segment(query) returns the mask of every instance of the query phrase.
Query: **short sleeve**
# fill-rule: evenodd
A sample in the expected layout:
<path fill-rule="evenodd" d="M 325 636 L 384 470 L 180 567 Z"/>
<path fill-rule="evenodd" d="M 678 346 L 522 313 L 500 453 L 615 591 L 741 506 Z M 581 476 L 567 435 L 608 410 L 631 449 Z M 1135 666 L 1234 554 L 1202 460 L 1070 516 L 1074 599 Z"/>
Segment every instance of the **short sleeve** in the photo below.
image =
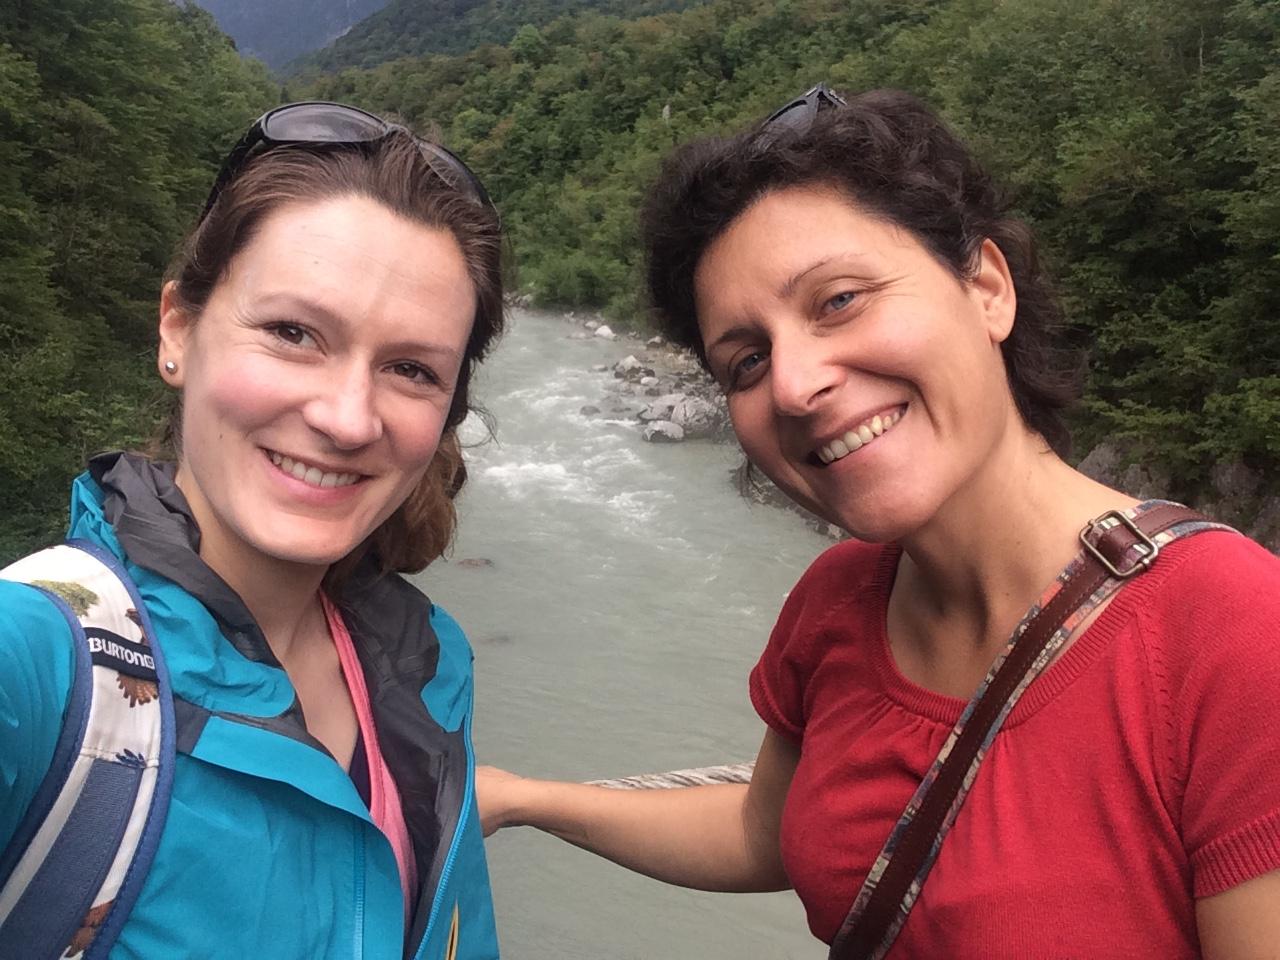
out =
<path fill-rule="evenodd" d="M 49 767 L 62 722 L 74 668 L 71 628 L 60 610 L 40 590 L 20 584 L 0 580 L 0 851 L 10 842 Z"/>
<path fill-rule="evenodd" d="M 883 547 L 847 540 L 824 552 L 804 573 L 787 598 L 762 655 L 750 674 L 749 693 L 755 710 L 769 727 L 795 743 L 802 739 L 805 723 L 805 693 L 821 652 L 814 642 L 814 636 L 838 602 L 849 594 L 849 580 L 875 568 Z"/>
<path fill-rule="evenodd" d="M 1145 609 L 1142 620 L 1164 723 L 1157 734 L 1167 766 L 1168 793 L 1180 807 L 1181 833 L 1193 869 L 1193 891 L 1196 898 L 1211 896 L 1280 867 L 1280 559 L 1240 535 L 1206 532 L 1187 542 L 1189 554 L 1160 593 L 1168 600 Z"/>

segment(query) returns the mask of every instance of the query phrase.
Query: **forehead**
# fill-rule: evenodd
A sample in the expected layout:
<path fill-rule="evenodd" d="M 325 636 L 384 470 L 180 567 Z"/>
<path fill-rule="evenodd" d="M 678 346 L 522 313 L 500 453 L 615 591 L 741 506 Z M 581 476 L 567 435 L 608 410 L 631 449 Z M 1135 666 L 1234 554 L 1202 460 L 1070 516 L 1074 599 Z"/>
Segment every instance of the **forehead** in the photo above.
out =
<path fill-rule="evenodd" d="M 700 326 L 724 310 L 740 311 L 764 296 L 783 300 L 795 291 L 796 282 L 809 272 L 828 264 L 861 274 L 872 275 L 892 270 L 903 258 L 923 251 L 908 231 L 860 209 L 847 196 L 827 186 L 777 188 L 763 195 L 740 214 L 708 246 L 694 273 L 694 287 Z"/>
<path fill-rule="evenodd" d="M 445 229 L 427 226 L 398 214 L 376 201 L 365 197 L 347 196 L 317 201 L 288 203 L 269 214 L 231 264 L 227 277 L 241 285 L 262 287 L 299 282 L 335 295 L 353 293 L 373 285 L 391 288 L 390 292 L 409 295 L 417 288 L 451 281 L 471 285 L 465 259 L 453 235 Z"/>

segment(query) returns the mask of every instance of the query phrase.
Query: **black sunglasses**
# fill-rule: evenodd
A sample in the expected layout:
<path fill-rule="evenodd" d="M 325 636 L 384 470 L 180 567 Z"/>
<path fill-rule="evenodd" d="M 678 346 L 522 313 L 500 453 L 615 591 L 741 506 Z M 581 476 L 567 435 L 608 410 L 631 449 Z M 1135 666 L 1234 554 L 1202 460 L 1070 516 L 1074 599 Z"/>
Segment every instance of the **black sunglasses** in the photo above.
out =
<path fill-rule="evenodd" d="M 820 83 L 772 113 L 762 124 L 763 129 L 784 128 L 802 132 L 807 130 L 821 109 L 845 106 L 847 101 L 824 83 Z"/>
<path fill-rule="evenodd" d="M 288 103 L 264 113 L 228 153 L 216 178 L 198 222 L 204 221 L 223 190 L 238 176 L 252 157 L 279 146 L 310 145 L 354 146 L 376 142 L 395 133 L 402 132 L 411 135 L 431 169 L 448 184 L 469 194 L 497 215 L 496 209 L 478 177 L 454 154 L 442 146 L 418 137 L 401 125 L 394 124 L 359 108 L 337 103 L 318 101 Z"/>

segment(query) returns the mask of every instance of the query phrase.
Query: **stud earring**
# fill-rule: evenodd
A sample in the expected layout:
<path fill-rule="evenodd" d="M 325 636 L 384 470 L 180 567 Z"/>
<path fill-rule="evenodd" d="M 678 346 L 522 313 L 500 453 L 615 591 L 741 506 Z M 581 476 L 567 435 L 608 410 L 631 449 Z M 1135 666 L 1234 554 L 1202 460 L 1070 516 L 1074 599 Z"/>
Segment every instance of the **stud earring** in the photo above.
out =
<path fill-rule="evenodd" d="M 171 360 L 169 360 L 164 362 L 164 368 L 165 372 L 171 375 L 177 372 L 178 367 L 177 363 Z"/>

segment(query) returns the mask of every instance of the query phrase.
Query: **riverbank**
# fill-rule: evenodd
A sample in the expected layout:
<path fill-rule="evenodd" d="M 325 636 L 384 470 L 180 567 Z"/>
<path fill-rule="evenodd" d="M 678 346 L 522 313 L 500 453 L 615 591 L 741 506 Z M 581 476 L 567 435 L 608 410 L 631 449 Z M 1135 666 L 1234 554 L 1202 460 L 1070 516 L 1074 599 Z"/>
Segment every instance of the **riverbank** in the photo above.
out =
<path fill-rule="evenodd" d="M 564 315 L 570 340 L 594 338 L 617 342 L 624 355 L 613 364 L 596 364 L 592 371 L 601 374 L 601 402 L 583 406 L 579 412 L 585 416 L 639 423 L 641 440 L 652 443 L 710 442 L 737 447 L 723 393 L 692 351 L 673 344 L 658 335 L 645 338 L 634 332 L 616 333 L 597 315 L 577 316 L 572 313 Z M 725 481 L 750 502 L 788 511 L 801 519 L 808 528 L 834 541 L 848 537 L 844 531 L 793 502 L 759 471 L 751 468 L 744 455 L 738 465 L 725 474 Z"/>
<path fill-rule="evenodd" d="M 602 374 L 602 400 L 579 411 L 585 415 L 638 421 L 642 426 L 641 439 L 656 443 L 676 443 L 693 440 L 736 444 L 722 393 L 691 351 L 671 344 L 658 335 L 647 339 L 634 332 L 614 333 L 599 315 L 576 316 L 571 313 L 564 315 L 569 339 L 599 338 L 618 342 L 627 352 L 615 365 L 597 365 L 596 372 Z M 1280 555 L 1280 496 L 1260 473 L 1235 460 L 1216 464 L 1211 472 L 1212 489 L 1190 506 L 1245 533 L 1271 551 Z M 1142 500 L 1165 496 L 1174 485 L 1169 475 L 1140 461 L 1131 446 L 1115 439 L 1096 446 L 1076 465 L 1084 474 Z M 847 536 L 837 527 L 796 505 L 744 459 L 728 478 L 748 500 L 796 512 L 810 528 L 834 540 Z"/>

